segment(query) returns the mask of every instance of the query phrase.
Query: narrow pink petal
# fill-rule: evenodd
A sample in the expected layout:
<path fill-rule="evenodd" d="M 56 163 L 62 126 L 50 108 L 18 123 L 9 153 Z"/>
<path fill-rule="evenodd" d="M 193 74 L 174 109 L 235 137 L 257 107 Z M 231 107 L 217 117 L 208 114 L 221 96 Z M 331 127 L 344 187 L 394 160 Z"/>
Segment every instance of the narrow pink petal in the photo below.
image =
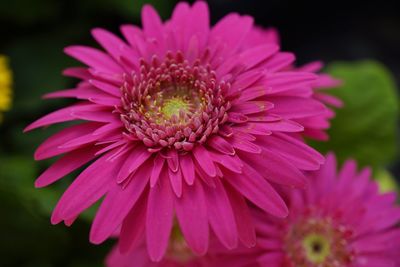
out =
<path fill-rule="evenodd" d="M 164 170 L 161 174 L 159 182 L 156 186 L 150 189 L 147 209 L 146 226 L 147 247 L 150 258 L 154 261 L 160 261 L 164 255 L 168 246 L 170 233 L 172 228 L 174 211 L 173 213 L 173 201 L 174 195 L 168 182 L 168 174 Z"/>
<path fill-rule="evenodd" d="M 223 245 L 229 249 L 237 248 L 236 247 L 238 244 L 238 234 L 235 219 L 229 199 L 221 181 L 218 179 L 215 180 L 216 188 L 205 187 L 205 193 L 207 204 L 208 212 L 208 216 L 210 224 L 214 232 Z"/>
<path fill-rule="evenodd" d="M 282 92 L 301 87 L 311 87 L 312 83 L 317 80 L 318 76 L 312 73 L 306 72 L 277 72 L 269 75 L 267 77 L 265 84 L 266 87 L 271 88 L 271 92 L 274 93 Z"/>
<path fill-rule="evenodd" d="M 89 121 L 102 122 L 106 123 L 113 122 L 120 120 L 118 115 L 112 112 L 114 111 L 109 108 L 108 106 L 106 110 L 105 108 L 99 105 L 95 105 L 99 107 L 99 109 L 97 110 L 77 110 L 75 109 L 71 111 L 71 116 L 72 116 L 79 119 Z"/>
<path fill-rule="evenodd" d="M 115 178 L 122 163 L 116 162 L 110 164 L 106 161 L 113 151 L 110 152 L 102 156 L 82 172 L 67 189 L 57 204 L 52 216 L 51 221 L 54 224 L 58 223 L 63 220 L 73 218 L 89 207 L 107 193 L 111 187 L 115 182 Z"/>
<path fill-rule="evenodd" d="M 222 137 L 217 135 L 212 136 L 214 137 L 209 138 L 209 139 L 207 142 L 208 146 L 224 154 L 233 155 L 235 154 L 235 151 L 231 144 Z"/>
<path fill-rule="evenodd" d="M 298 168 L 304 170 L 319 170 L 321 163 L 321 155 L 317 152 L 298 140 L 295 140 L 298 142 L 292 142 L 288 140 L 283 137 L 285 135 L 278 135 L 274 134 L 265 138 L 258 139 L 274 154 L 279 154 L 285 158 Z"/>
<path fill-rule="evenodd" d="M 230 156 L 232 155 L 225 155 L 214 152 L 211 151 L 210 154 L 212 157 L 214 162 L 218 163 L 219 164 L 225 168 L 233 172 L 240 173 L 238 174 L 242 173 L 242 170 L 243 164 L 240 158 L 236 155 Z"/>
<path fill-rule="evenodd" d="M 153 161 L 153 167 L 150 178 L 150 186 L 153 187 L 155 186 L 160 176 L 160 174 L 164 165 L 165 160 L 163 156 L 159 153 L 155 156 L 155 157 Z"/>
<path fill-rule="evenodd" d="M 249 69 L 261 63 L 279 51 L 279 46 L 275 44 L 262 44 L 264 45 L 257 46 L 246 50 L 239 55 L 243 60 L 244 64 L 245 64 L 247 69 Z"/>
<path fill-rule="evenodd" d="M 69 68 L 65 68 L 67 69 L 63 70 L 62 74 L 65 76 L 76 78 L 84 80 L 87 80 L 91 78 L 91 76 L 87 69 L 83 67 L 71 67 Z"/>
<path fill-rule="evenodd" d="M 258 154 L 262 152 L 261 147 L 254 143 L 245 139 L 242 139 L 238 137 L 234 136 L 230 139 L 230 141 L 233 147 L 239 150 L 245 151 L 246 152 Z"/>
<path fill-rule="evenodd" d="M 207 41 L 210 27 L 209 23 L 210 23 L 209 13 L 208 6 L 205 2 L 201 1 L 198 1 L 193 4 L 191 12 L 193 17 L 197 18 L 196 19 L 191 26 L 192 31 L 199 39 L 200 47 L 201 47 L 205 46 Z"/>
<path fill-rule="evenodd" d="M 179 167 L 179 157 L 177 151 L 174 149 L 170 149 L 167 154 L 167 162 L 170 169 L 174 172 L 178 171 Z"/>
<path fill-rule="evenodd" d="M 96 130 L 101 124 L 88 122 L 90 123 L 83 123 L 66 128 L 51 136 L 42 143 L 36 150 L 34 156 L 35 160 L 40 160 L 48 158 L 64 153 L 65 153 L 73 150 L 77 148 L 59 148 L 64 144 L 73 139 L 78 138 L 83 135 L 89 134 Z"/>
<path fill-rule="evenodd" d="M 268 180 L 278 184 L 294 187 L 298 187 L 303 188 L 307 185 L 307 179 L 301 171 L 297 168 L 290 162 L 282 157 L 278 154 L 271 151 L 264 147 L 261 155 L 247 154 L 243 156 L 247 163 L 257 170 L 261 174 Z M 267 166 L 265 162 L 268 162 Z"/>
<path fill-rule="evenodd" d="M 318 101 L 307 98 L 294 97 L 286 96 L 281 96 L 277 97 L 270 97 L 269 101 L 275 104 L 274 105 L 273 113 L 286 118 L 289 119 L 301 118 L 306 117 L 320 115 L 326 113 L 326 108 L 323 104 Z"/>
<path fill-rule="evenodd" d="M 246 197 L 250 201 L 265 211 L 275 216 L 280 217 L 286 217 L 288 214 L 288 209 L 285 203 L 280 196 L 270 184 L 257 172 L 249 166 L 245 165 L 243 169 L 243 175 L 235 174 L 233 173 L 227 180 L 235 189 Z"/>
<path fill-rule="evenodd" d="M 232 110 L 234 112 L 238 112 L 246 115 L 248 114 L 252 114 L 261 112 L 269 110 L 273 108 L 274 104 L 270 102 L 264 101 L 248 101 L 246 102 L 240 103 L 233 105 Z"/>
<path fill-rule="evenodd" d="M 193 153 L 194 157 L 206 174 L 212 177 L 215 177 L 216 175 L 216 169 L 211 157 L 210 156 L 209 152 L 202 146 L 200 144 L 193 149 Z"/>
<path fill-rule="evenodd" d="M 193 184 L 195 180 L 195 171 L 194 164 L 190 155 L 182 155 L 179 157 L 180 161 L 180 165 L 182 172 L 182 174 L 185 180 L 188 185 L 193 185 Z"/>
<path fill-rule="evenodd" d="M 89 147 L 85 148 L 70 152 L 58 160 L 53 164 L 35 180 L 35 187 L 44 187 L 60 179 L 71 172 L 87 163 L 95 158 L 95 154 L 99 149 L 99 147 Z"/>
<path fill-rule="evenodd" d="M 148 152 L 146 147 L 142 145 L 138 145 L 129 152 L 129 154 L 124 163 L 119 173 L 118 174 L 116 182 L 118 183 L 122 183 L 128 176 L 139 168 L 143 163 L 147 161 L 152 154 L 152 153 Z"/>
<path fill-rule="evenodd" d="M 161 19 L 158 14 L 156 10 L 150 5 L 145 5 L 142 10 L 142 18 L 143 32 L 149 37 L 160 37 L 160 36 L 163 31 L 163 25 Z"/>
<path fill-rule="evenodd" d="M 178 221 L 185 239 L 190 248 L 198 255 L 203 255 L 207 252 L 209 236 L 209 231 L 206 202 L 202 185 L 199 181 L 195 181 L 192 186 L 184 185 L 183 193 L 181 198 L 175 198 L 175 208 Z"/>
<path fill-rule="evenodd" d="M 70 106 L 69 106 L 65 108 L 52 112 L 37 120 L 25 128 L 24 131 L 25 132 L 41 127 L 50 125 L 62 122 L 72 121 L 73 120 L 77 120 L 77 118 L 73 116 L 74 111 L 75 112 L 84 111 L 95 111 L 100 109 L 102 108 L 97 105 L 91 104 L 78 104 Z"/>
<path fill-rule="evenodd" d="M 127 46 L 124 41 L 123 41 L 119 38 L 110 32 L 100 28 L 97 28 L 92 30 L 92 35 L 101 46 L 118 62 L 122 53 L 121 52 L 123 48 Z"/>
<path fill-rule="evenodd" d="M 304 131 L 304 127 L 300 124 L 294 121 L 283 119 L 282 120 L 271 122 L 253 122 L 253 125 L 257 125 L 255 126 L 259 128 L 265 129 L 265 131 L 282 132 L 300 132 Z"/>
<path fill-rule="evenodd" d="M 135 41 L 137 40 L 136 36 L 137 36 L 141 39 L 143 38 L 143 34 L 142 29 L 134 25 L 122 25 L 120 28 L 121 31 L 124 37 L 132 47 L 136 47 L 137 42 Z"/>
<path fill-rule="evenodd" d="M 271 57 L 263 66 L 264 68 L 269 70 L 270 72 L 274 72 L 285 69 L 288 67 L 292 65 L 295 60 L 295 55 L 292 53 L 284 52 L 280 52 Z"/>
<path fill-rule="evenodd" d="M 229 14 L 219 21 L 213 28 L 210 34 L 211 42 L 217 39 L 222 38 L 223 42 L 225 42 L 226 46 L 226 50 L 224 52 L 227 54 L 231 54 L 235 53 L 240 46 L 243 41 L 253 25 L 253 18 L 246 16 L 241 17 L 236 14 Z"/>
<path fill-rule="evenodd" d="M 90 84 L 91 84 L 97 88 L 107 93 L 117 97 L 121 97 L 121 93 L 120 89 L 116 86 L 106 82 L 100 81 L 95 79 L 91 79 L 90 81 L 89 79 Z"/>
<path fill-rule="evenodd" d="M 93 222 L 90 233 L 90 241 L 95 244 L 99 244 L 103 242 L 112 235 L 112 234 L 121 224 L 123 220 L 140 197 L 149 181 L 150 173 L 152 167 L 150 163 L 146 163 L 134 174 L 130 180 L 128 185 L 123 187 L 115 183 L 107 194 L 98 211 Z"/>
<path fill-rule="evenodd" d="M 168 169 L 168 173 L 170 180 L 171 185 L 173 190 L 175 194 L 178 198 L 182 196 L 182 178 L 183 180 L 182 174 L 180 169 L 179 169 L 175 172 L 173 172 L 169 167 Z"/>
<path fill-rule="evenodd" d="M 64 49 L 64 52 L 70 56 L 76 59 L 97 70 L 108 73 L 123 73 L 123 69 L 108 55 L 101 51 L 90 47 L 80 46 L 71 46 Z"/>
<path fill-rule="evenodd" d="M 224 184 L 227 193 L 232 207 L 236 222 L 239 236 L 239 240 L 247 247 L 254 247 L 256 244 L 256 235 L 252 217 L 248 206 L 244 198 L 234 189 L 228 184 Z"/>
<path fill-rule="evenodd" d="M 123 221 L 120 234 L 119 241 L 119 248 L 121 253 L 127 253 L 131 249 L 139 245 L 142 240 L 144 236 L 145 231 L 145 227 L 147 206 L 147 197 L 144 193 L 142 195 L 132 208 Z"/>

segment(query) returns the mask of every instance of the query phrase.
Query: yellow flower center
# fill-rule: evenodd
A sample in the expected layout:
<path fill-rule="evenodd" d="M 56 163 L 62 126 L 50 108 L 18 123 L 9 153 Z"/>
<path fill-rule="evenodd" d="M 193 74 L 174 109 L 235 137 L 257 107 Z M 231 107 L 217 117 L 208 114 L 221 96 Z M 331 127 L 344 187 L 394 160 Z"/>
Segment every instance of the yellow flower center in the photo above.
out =
<path fill-rule="evenodd" d="M 12 75 L 11 71 L 8 66 L 8 61 L 6 57 L 0 55 L 0 111 L 4 111 L 9 109 L 11 104 L 11 91 L 12 79 Z"/>
<path fill-rule="evenodd" d="M 316 219 L 310 218 L 302 218 L 292 225 L 290 225 L 285 240 L 285 244 L 284 248 L 287 256 L 286 260 L 296 267 L 324 267 L 347 266 L 352 262 L 354 253 L 348 245 L 349 239 L 353 233 L 349 229 L 342 225 L 337 225 L 329 218 L 320 218 Z"/>
<path fill-rule="evenodd" d="M 330 254 L 331 253 L 331 249 L 329 240 L 324 236 L 320 234 L 316 233 L 309 233 L 303 240 L 303 248 L 304 248 L 307 259 L 311 262 L 317 264 L 323 263 Z"/>
<path fill-rule="evenodd" d="M 174 116 L 180 117 L 178 116 L 183 113 L 185 114 L 189 112 L 190 110 L 190 102 L 182 97 L 173 97 L 165 100 L 161 108 L 161 112 L 165 118 L 169 120 L 170 119 Z"/>

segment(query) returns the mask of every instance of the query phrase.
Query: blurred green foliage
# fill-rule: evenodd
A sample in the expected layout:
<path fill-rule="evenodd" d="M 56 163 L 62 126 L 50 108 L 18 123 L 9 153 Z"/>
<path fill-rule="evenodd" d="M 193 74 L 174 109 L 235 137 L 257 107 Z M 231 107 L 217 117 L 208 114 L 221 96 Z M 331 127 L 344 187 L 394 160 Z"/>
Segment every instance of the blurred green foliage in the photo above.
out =
<path fill-rule="evenodd" d="M 332 120 L 331 127 L 328 132 L 330 137 L 329 142 L 313 142 L 314 146 L 322 152 L 333 151 L 337 154 L 338 158 L 342 162 L 347 158 L 353 158 L 357 160 L 361 166 L 369 165 L 378 168 L 386 167 L 391 163 L 398 152 L 397 133 L 399 114 L 399 104 L 396 87 L 393 78 L 388 69 L 381 64 L 375 61 L 362 61 L 358 62 L 342 62 L 334 63 L 328 66 L 327 72 L 343 81 L 343 85 L 339 88 L 328 92 L 337 96 L 344 102 L 344 107 L 336 110 L 336 117 Z"/>

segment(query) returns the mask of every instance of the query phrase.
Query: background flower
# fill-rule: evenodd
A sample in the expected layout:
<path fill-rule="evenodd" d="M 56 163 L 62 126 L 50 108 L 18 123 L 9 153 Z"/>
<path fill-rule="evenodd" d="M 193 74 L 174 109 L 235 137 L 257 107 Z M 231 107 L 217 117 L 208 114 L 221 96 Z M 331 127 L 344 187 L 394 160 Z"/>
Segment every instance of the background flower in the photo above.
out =
<path fill-rule="evenodd" d="M 9 68 L 7 58 L 4 56 L 0 55 L 0 112 L 3 112 L 8 110 L 10 108 L 11 104 L 11 96 L 12 78 L 12 74 L 10 69 Z M 0 113 L 0 122 L 2 119 L 2 114 Z"/>
<path fill-rule="evenodd" d="M 343 167 L 337 172 L 336 160 L 334 154 L 329 154 L 326 163 L 319 171 L 309 174 L 313 177 L 308 190 L 288 192 L 288 200 L 290 211 L 288 218 L 278 219 L 256 211 L 258 216 L 256 229 L 259 237 L 257 248 L 253 250 L 243 248 L 233 252 L 218 253 L 212 266 L 219 266 L 220 262 L 232 261 L 233 266 L 275 266 L 280 267 L 305 266 L 309 267 L 316 266 L 396 266 L 400 263 L 397 254 L 399 247 L 400 228 L 398 226 L 400 219 L 400 209 L 396 204 L 396 194 L 392 192 L 380 194 L 378 184 L 370 179 L 371 171 L 368 167 L 358 172 L 356 163 L 352 160 L 346 161 Z"/>

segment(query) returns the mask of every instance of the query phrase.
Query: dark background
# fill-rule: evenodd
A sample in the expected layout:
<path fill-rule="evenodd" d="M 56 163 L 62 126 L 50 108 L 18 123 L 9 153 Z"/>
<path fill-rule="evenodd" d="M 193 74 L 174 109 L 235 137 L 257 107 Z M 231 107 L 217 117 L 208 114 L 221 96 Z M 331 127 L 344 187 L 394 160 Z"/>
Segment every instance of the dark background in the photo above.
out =
<path fill-rule="evenodd" d="M 40 97 L 43 93 L 73 86 L 75 81 L 65 78 L 60 75 L 62 69 L 77 64 L 62 53 L 63 47 L 73 44 L 96 45 L 90 36 L 90 29 L 98 26 L 117 32 L 119 25 L 126 23 L 140 24 L 140 6 L 145 2 L 153 2 L 164 18 L 168 17 L 176 1 L 94 0 L 19 0 L 10 1 L 0 0 L 0 54 L 8 55 L 14 74 L 15 86 L 14 107 L 7 115 L 0 129 L 0 148 L 2 172 L 10 171 L 0 185 L 0 266 L 48 267 L 46 266 L 101 266 L 104 256 L 112 242 L 99 247 L 88 244 L 89 220 L 81 219 L 69 229 L 61 225 L 51 227 L 48 214 L 67 182 L 51 186 L 53 191 L 33 190 L 33 179 L 48 163 L 34 163 L 32 157 L 34 148 L 46 137 L 56 130 L 40 131 L 25 135 L 20 132 L 31 121 L 65 103 L 61 101 L 41 101 Z M 394 2 L 384 1 L 364 1 L 357 4 L 353 1 L 296 1 L 274 0 L 269 1 L 243 0 L 209 0 L 213 24 L 230 11 L 254 16 L 256 23 L 265 27 L 273 26 L 280 31 L 283 50 L 296 52 L 299 64 L 319 59 L 328 63 L 337 60 L 375 59 L 384 63 L 393 72 L 399 84 L 400 70 L 400 16 Z M 399 176 L 400 169 L 397 163 L 390 168 Z"/>

